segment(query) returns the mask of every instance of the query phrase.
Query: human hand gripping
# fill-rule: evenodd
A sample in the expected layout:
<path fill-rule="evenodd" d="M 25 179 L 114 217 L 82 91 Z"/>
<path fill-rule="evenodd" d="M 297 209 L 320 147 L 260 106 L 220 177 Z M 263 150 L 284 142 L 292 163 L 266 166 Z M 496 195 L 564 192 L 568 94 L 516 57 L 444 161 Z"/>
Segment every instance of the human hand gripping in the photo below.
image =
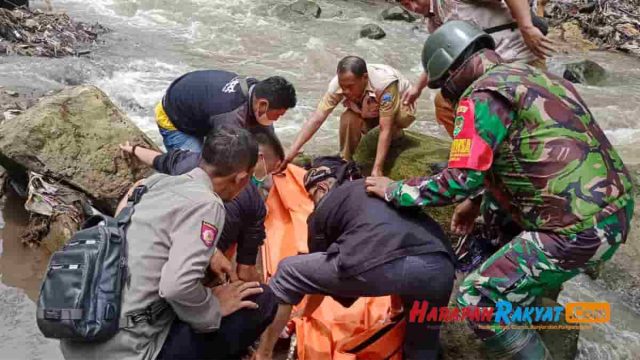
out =
<path fill-rule="evenodd" d="M 385 200 L 385 195 L 387 187 L 394 181 L 387 177 L 367 177 L 365 180 L 365 189 L 368 194 L 377 196 Z"/>
<path fill-rule="evenodd" d="M 257 309 L 258 305 L 254 301 L 244 300 L 248 297 L 263 293 L 263 290 L 260 286 L 260 282 L 244 282 L 239 280 L 237 281 L 217 286 L 211 289 L 213 295 L 217 298 L 220 305 L 220 310 L 222 317 L 224 317 L 234 313 L 239 310 L 246 308 L 253 309 Z"/>
<path fill-rule="evenodd" d="M 523 37 L 523 39 L 528 48 L 538 57 L 543 59 L 552 55 L 556 52 L 554 46 L 554 42 L 542 33 L 538 28 L 533 25 L 528 25 L 520 28 L 520 31 Z"/>
<path fill-rule="evenodd" d="M 466 200 L 457 206 L 454 211 L 451 222 L 451 230 L 454 234 L 462 236 L 470 234 L 474 230 L 475 221 L 479 214 L 480 210 L 480 203 L 467 198 Z"/>

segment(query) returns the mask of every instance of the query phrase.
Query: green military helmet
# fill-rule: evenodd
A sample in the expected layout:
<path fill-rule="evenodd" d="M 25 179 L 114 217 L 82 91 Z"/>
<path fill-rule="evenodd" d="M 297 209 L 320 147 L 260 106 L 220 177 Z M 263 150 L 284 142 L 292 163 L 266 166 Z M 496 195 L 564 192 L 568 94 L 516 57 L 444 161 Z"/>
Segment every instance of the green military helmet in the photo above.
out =
<path fill-rule="evenodd" d="M 446 75 L 449 70 L 471 45 L 479 43 L 483 43 L 483 47 L 488 48 L 495 49 L 495 42 L 491 36 L 471 23 L 466 21 L 454 20 L 456 21 L 448 21 L 429 36 L 425 43 L 422 54 L 422 63 L 425 71 L 428 75 L 429 81 L 428 86 L 431 88 L 439 88 L 446 79 Z"/>

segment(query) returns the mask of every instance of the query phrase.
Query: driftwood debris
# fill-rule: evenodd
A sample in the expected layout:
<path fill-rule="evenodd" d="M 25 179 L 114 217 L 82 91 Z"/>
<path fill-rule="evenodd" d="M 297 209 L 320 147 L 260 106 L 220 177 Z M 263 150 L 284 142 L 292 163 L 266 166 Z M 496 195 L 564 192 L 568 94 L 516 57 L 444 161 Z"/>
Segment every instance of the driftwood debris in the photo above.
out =
<path fill-rule="evenodd" d="M 640 0 L 583 0 L 579 1 L 567 0 L 552 0 L 545 7 L 546 16 L 551 18 L 551 24 L 555 26 L 571 22 L 577 22 L 586 36 L 602 49 L 622 51 L 640 57 Z"/>
<path fill-rule="evenodd" d="M 95 43 L 99 35 L 105 33 L 108 29 L 99 24 L 89 24 L 72 21 L 66 13 L 53 13 L 21 8 L 12 11 L 0 8 L 0 55 L 17 54 L 27 56 L 55 57 L 72 56 L 80 56 L 88 53 L 87 47 Z"/>

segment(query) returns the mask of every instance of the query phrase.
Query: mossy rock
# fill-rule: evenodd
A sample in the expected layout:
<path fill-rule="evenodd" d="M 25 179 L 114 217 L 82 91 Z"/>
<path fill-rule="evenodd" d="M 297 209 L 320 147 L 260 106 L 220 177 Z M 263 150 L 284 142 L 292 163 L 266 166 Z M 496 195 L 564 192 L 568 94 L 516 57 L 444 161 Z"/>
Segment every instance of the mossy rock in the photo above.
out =
<path fill-rule="evenodd" d="M 302 153 L 301 153 L 296 156 L 292 162 L 292 164 L 296 165 L 300 167 L 306 168 L 311 165 L 312 162 L 314 157 L 313 156 Z"/>
<path fill-rule="evenodd" d="M 122 155 L 118 145 L 127 141 L 149 148 L 158 149 L 156 145 L 129 120 L 125 113 L 121 110 L 99 89 L 93 86 L 78 86 L 65 89 L 56 94 L 42 98 L 37 104 L 18 116 L 10 120 L 6 120 L 0 124 L 0 163 L 8 169 L 10 173 L 33 171 L 60 180 L 63 184 L 88 195 L 93 201 L 93 205 L 102 211 L 111 214 L 115 209 L 118 201 L 135 181 L 150 174 L 150 170 Z"/>
<path fill-rule="evenodd" d="M 448 160 L 451 141 L 410 131 L 406 131 L 404 136 L 392 142 L 389 150 L 383 172 L 392 179 L 397 180 L 420 176 L 427 176 L 433 174 L 432 166 L 444 163 Z M 365 174 L 370 174 L 375 159 L 379 130 L 375 128 L 363 137 L 354 155 L 354 159 L 361 167 Z M 448 231 L 453 210 L 453 205 L 444 207 L 426 207 L 426 212 L 440 224 L 444 230 Z"/>

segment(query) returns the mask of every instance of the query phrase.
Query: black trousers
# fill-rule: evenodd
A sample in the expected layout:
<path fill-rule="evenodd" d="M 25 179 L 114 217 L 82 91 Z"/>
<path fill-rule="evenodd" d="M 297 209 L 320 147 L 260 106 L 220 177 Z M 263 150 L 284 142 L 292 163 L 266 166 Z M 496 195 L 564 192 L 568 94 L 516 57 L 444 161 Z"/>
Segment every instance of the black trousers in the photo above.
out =
<path fill-rule="evenodd" d="M 275 316 L 278 304 L 277 299 L 269 287 L 263 284 L 264 293 L 248 298 L 259 305 L 258 309 L 243 309 L 223 318 L 217 331 L 209 333 L 195 333 L 186 322 L 176 319 L 173 323 L 168 336 L 157 359 L 162 360 L 176 359 L 221 360 L 237 360 L 246 355 L 249 347 L 260 337 L 262 333 L 271 323 Z"/>

